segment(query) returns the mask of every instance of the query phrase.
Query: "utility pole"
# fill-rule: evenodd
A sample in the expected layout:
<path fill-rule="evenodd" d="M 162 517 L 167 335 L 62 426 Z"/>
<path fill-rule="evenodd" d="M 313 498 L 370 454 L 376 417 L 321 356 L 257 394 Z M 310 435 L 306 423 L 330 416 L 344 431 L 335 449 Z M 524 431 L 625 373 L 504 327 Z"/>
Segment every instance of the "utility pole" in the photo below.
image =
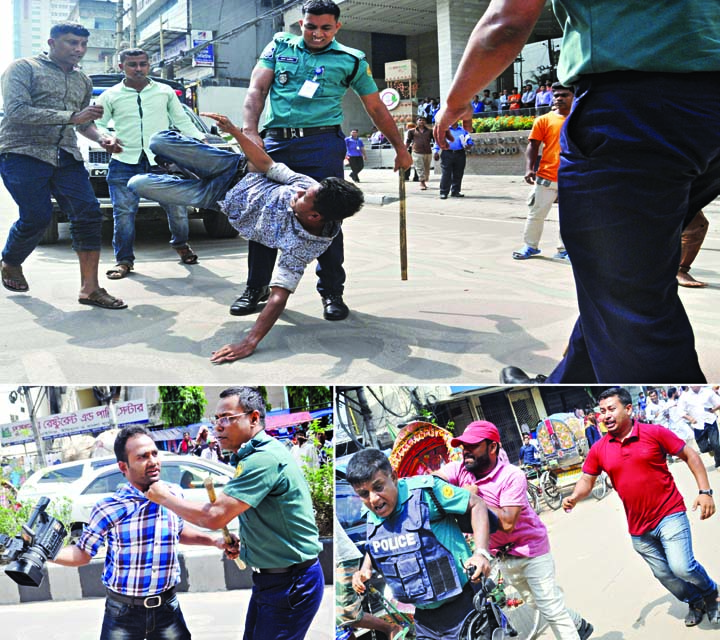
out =
<path fill-rule="evenodd" d="M 137 47 L 137 0 L 131 0 L 130 15 L 130 46 L 133 48 Z"/>
<path fill-rule="evenodd" d="M 372 447 L 379 448 L 379 444 L 371 410 L 367 401 L 363 387 L 357 387 L 357 396 L 363 418 L 365 429 L 369 442 Z"/>
<path fill-rule="evenodd" d="M 35 418 L 35 409 L 31 394 L 31 387 L 27 386 L 20 387 L 25 398 L 32 430 L 36 446 L 39 463 L 39 467 L 46 467 L 47 465 L 44 446 L 44 443 L 39 433 Z"/>

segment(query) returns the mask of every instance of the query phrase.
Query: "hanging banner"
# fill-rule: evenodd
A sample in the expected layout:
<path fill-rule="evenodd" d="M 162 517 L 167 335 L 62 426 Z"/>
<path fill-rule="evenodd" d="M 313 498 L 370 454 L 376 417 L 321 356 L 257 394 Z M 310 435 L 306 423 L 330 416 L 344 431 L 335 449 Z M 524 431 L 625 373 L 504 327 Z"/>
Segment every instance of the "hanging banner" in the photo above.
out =
<path fill-rule="evenodd" d="M 58 414 L 37 419 L 36 423 L 41 439 L 50 439 L 111 428 L 110 411 L 109 406 L 102 406 L 85 409 L 70 413 Z M 143 399 L 118 403 L 114 405 L 118 426 L 141 422 L 149 422 L 147 405 Z M 29 420 L 21 422 L 0 425 L 0 441 L 1 445 L 20 444 L 33 440 L 32 426 Z"/>
<path fill-rule="evenodd" d="M 214 67 L 215 60 L 214 57 L 214 45 L 210 43 L 207 47 L 193 54 L 192 67 Z M 200 45 L 205 42 L 213 39 L 213 31 L 197 30 L 192 30 L 192 46 L 193 48 Z"/>

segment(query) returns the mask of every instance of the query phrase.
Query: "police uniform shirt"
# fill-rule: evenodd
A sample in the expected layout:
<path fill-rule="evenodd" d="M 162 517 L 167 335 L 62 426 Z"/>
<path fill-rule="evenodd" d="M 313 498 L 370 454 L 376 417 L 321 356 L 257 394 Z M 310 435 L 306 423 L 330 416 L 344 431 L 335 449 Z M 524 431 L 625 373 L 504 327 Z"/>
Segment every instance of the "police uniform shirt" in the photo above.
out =
<path fill-rule="evenodd" d="M 263 51 L 258 61 L 258 66 L 274 70 L 274 80 L 270 89 L 270 99 L 265 124 L 266 128 L 331 126 L 343 124 L 342 100 L 348 88 L 352 88 L 359 96 L 369 95 L 378 91 L 363 52 L 340 44 L 335 40 L 321 51 L 313 51 L 307 48 L 302 37 L 286 33 L 278 33 Z M 311 98 L 299 94 L 306 81 L 317 83 L 317 88 Z"/>
<path fill-rule="evenodd" d="M 251 507 L 239 516 L 239 535 L 241 542 L 241 557 L 251 566 L 257 568 L 281 568 L 309 560 L 317 556 L 321 549 L 308 486 L 301 470 L 286 447 L 262 431 L 257 434 L 234 455 L 231 463 L 236 466 L 235 476 L 224 488 L 225 494 L 247 503 Z"/>

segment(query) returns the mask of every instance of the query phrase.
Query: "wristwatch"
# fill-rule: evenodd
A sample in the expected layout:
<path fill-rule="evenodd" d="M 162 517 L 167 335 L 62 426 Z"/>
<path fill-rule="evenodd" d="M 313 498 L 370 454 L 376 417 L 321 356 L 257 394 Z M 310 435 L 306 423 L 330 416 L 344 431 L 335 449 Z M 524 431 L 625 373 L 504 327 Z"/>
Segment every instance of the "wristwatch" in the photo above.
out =
<path fill-rule="evenodd" d="M 707 495 L 711 497 L 713 496 L 713 491 L 712 489 L 702 490 L 703 489 L 699 490 L 699 494 L 703 495 Z"/>
<path fill-rule="evenodd" d="M 489 561 L 487 562 L 492 562 L 493 558 L 489 551 L 485 549 L 475 549 L 476 553 L 484 557 Z"/>

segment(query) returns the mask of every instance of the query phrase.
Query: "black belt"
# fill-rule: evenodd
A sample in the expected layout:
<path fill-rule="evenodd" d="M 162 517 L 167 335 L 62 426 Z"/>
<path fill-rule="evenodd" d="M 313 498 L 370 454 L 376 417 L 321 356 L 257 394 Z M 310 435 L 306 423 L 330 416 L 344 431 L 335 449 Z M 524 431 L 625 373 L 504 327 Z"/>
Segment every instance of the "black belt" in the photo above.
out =
<path fill-rule="evenodd" d="M 110 599 L 125 604 L 136 607 L 142 607 L 150 609 L 159 607 L 170 599 L 175 595 L 175 586 L 161 593 L 145 597 L 135 597 L 117 593 L 111 590 L 106 588 L 106 596 Z"/>
<path fill-rule="evenodd" d="M 465 151 L 465 149 L 454 150 L 452 149 L 446 149 L 448 150 L 443 150 L 445 151 L 455 153 L 464 153 Z"/>
<path fill-rule="evenodd" d="M 274 138 L 287 139 L 317 135 L 330 132 L 338 132 L 340 128 L 339 124 L 330 126 L 309 127 L 301 128 L 268 128 L 263 131 L 263 137 Z"/>
<path fill-rule="evenodd" d="M 283 574 L 288 573 L 294 570 L 301 570 L 309 567 L 316 563 L 317 557 L 309 560 L 299 563 L 288 566 L 290 567 L 280 568 L 267 568 L 263 569 L 252 567 L 253 571 L 257 573 L 266 574 Z"/>

